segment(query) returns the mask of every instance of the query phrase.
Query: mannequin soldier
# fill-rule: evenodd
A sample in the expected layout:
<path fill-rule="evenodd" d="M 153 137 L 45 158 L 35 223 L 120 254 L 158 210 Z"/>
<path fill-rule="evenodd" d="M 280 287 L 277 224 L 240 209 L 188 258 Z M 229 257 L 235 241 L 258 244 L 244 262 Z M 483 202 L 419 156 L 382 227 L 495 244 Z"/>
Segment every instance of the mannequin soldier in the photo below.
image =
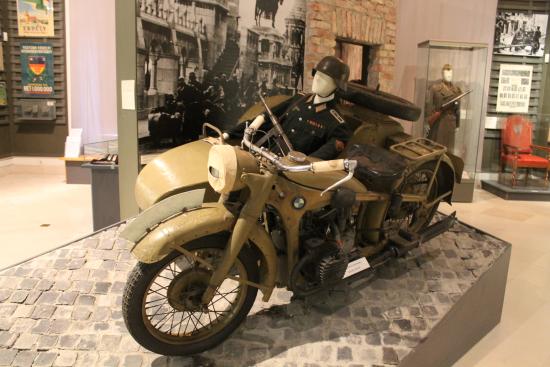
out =
<path fill-rule="evenodd" d="M 455 134 L 459 126 L 460 116 L 460 103 L 456 101 L 452 107 L 441 110 L 442 105 L 462 93 L 461 89 L 457 86 L 453 84 L 453 72 L 451 64 L 445 64 L 442 69 L 442 80 L 436 82 L 429 90 L 429 94 L 427 99 L 426 114 L 430 127 L 428 138 L 437 142 L 447 147 L 450 153 L 454 152 Z M 436 114 L 440 114 L 439 118 L 435 118 Z"/>
<path fill-rule="evenodd" d="M 336 109 L 335 93 L 338 88 L 345 89 L 349 76 L 349 67 L 337 57 L 327 56 L 320 61 L 312 71 L 313 81 L 311 94 L 298 94 L 272 109 L 274 114 L 278 117 L 284 130 L 295 150 L 299 151 L 307 155 L 325 160 L 335 159 L 343 150 L 352 133 Z M 243 123 L 227 133 L 226 137 L 241 138 L 244 127 Z M 260 114 L 254 121 L 254 125 L 266 121 L 261 130 L 268 131 L 271 127 L 265 114 Z"/>

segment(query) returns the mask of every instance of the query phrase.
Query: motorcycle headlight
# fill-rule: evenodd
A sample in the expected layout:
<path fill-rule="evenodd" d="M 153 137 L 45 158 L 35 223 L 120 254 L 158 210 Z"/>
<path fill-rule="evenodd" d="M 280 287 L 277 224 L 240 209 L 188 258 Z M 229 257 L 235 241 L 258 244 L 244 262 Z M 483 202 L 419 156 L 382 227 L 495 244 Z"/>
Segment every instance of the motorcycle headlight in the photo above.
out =
<path fill-rule="evenodd" d="M 246 185 L 240 180 L 242 173 L 254 173 L 259 172 L 258 162 L 253 155 L 248 152 L 244 151 L 239 148 L 228 145 L 214 145 L 210 150 L 208 160 L 208 177 L 209 183 L 215 191 L 221 194 L 225 194 L 242 189 Z"/>

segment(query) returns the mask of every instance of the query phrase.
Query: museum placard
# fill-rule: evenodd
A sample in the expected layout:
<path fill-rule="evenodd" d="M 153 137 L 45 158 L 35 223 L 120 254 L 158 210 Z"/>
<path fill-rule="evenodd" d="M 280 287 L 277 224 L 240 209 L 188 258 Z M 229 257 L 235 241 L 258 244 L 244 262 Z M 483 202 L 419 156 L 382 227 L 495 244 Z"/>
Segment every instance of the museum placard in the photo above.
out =
<path fill-rule="evenodd" d="M 53 48 L 51 44 L 45 43 L 23 43 L 21 46 L 21 65 L 22 73 L 21 78 L 22 86 L 22 90 L 25 97 L 48 97 L 54 95 L 54 73 Z"/>
<path fill-rule="evenodd" d="M 533 71 L 533 65 L 501 64 L 500 69 L 496 112 L 509 113 L 528 113 Z"/>
<path fill-rule="evenodd" d="M 20 37 L 54 37 L 54 11 L 53 0 L 17 0 L 18 33 Z"/>

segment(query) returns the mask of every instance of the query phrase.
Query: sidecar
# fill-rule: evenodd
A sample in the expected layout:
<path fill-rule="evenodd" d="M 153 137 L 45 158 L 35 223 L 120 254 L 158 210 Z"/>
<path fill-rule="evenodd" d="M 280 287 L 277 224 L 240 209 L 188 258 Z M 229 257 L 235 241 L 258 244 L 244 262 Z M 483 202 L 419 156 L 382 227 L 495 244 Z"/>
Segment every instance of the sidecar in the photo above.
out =
<path fill-rule="evenodd" d="M 382 149 L 387 149 L 391 146 L 411 139 L 410 135 L 406 134 L 402 126 L 394 117 L 412 121 L 416 121 L 420 115 L 420 109 L 411 103 L 398 97 L 354 83 L 349 83 L 347 91 L 341 93 L 339 109 L 354 133 L 346 149 L 355 145 L 370 145 Z M 205 189 L 204 202 L 216 201 L 218 197 L 208 183 L 207 168 L 208 154 L 211 146 L 217 141 L 207 137 L 170 150 L 160 155 L 143 168 L 138 177 L 135 188 L 135 197 L 140 208 L 144 210 L 170 196 L 196 189 Z M 458 183 L 462 173 L 463 164 L 460 159 L 447 153 L 440 164 L 445 177 L 454 177 Z M 248 121 L 263 112 L 263 106 L 255 105 L 242 116 L 239 122 Z M 284 96 L 275 96 L 267 99 L 267 105 L 275 106 L 290 97 Z M 444 183 L 446 191 L 452 190 L 454 185 L 454 179 Z M 348 154 L 345 150 L 341 156 Z"/>

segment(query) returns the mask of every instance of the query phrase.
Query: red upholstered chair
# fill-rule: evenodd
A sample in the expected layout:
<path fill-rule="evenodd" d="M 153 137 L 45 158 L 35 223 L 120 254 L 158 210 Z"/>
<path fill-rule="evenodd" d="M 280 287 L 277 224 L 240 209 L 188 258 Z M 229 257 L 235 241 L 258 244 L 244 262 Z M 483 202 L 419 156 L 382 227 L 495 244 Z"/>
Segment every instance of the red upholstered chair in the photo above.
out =
<path fill-rule="evenodd" d="M 530 169 L 542 169 L 546 170 L 545 179 L 545 184 L 548 185 L 549 172 L 550 166 L 550 147 L 545 147 L 531 144 L 532 140 L 532 123 L 527 119 L 518 115 L 513 115 L 506 120 L 502 135 L 501 158 L 501 170 L 503 173 L 507 165 L 512 168 L 512 187 L 516 185 L 518 175 L 517 170 L 524 167 L 526 170 L 525 182 L 527 183 Z M 533 154 L 533 148 L 547 152 L 547 157 L 545 158 Z"/>

